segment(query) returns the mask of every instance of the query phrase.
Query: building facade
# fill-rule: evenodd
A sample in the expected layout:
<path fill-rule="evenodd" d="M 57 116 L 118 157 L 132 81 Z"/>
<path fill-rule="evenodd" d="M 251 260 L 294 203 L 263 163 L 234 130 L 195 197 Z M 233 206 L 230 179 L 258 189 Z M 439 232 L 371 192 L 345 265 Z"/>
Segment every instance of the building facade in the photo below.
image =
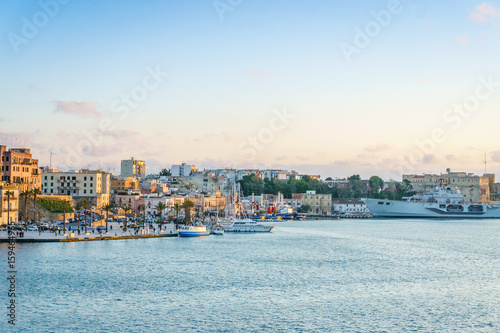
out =
<path fill-rule="evenodd" d="M 430 174 L 417 175 L 413 174 L 407 175 L 403 175 L 403 180 L 408 180 L 417 194 L 421 194 L 427 192 L 436 187 L 448 186 L 452 188 L 457 188 L 464 196 L 464 202 L 490 202 L 490 183 L 493 181 L 491 175 L 480 176 L 464 172 L 453 172 L 449 171 L 445 174 L 440 175 Z"/>
<path fill-rule="evenodd" d="M 321 214 L 326 215 L 332 213 L 332 194 L 317 194 L 313 191 L 307 191 L 307 193 L 302 195 L 302 206 L 307 205 L 311 206 L 311 212 L 315 214 Z"/>
<path fill-rule="evenodd" d="M 15 184 L 21 192 L 22 191 L 31 190 L 35 188 L 41 188 L 41 173 L 39 168 L 37 159 L 33 159 L 29 148 L 15 148 L 7 149 L 5 145 L 0 145 L 0 159 L 1 181 L 2 181 L 8 184 Z"/>
<path fill-rule="evenodd" d="M 17 224 L 19 220 L 19 191 L 17 186 L 9 185 L 5 185 L 5 183 L 0 183 L 0 200 L 1 204 L 0 217 L 0 225 L 8 225 L 9 222 Z M 11 195 L 7 196 L 6 193 L 11 192 Z"/>
<path fill-rule="evenodd" d="M 126 160 L 122 160 L 121 163 L 121 177 L 125 179 L 131 177 L 136 178 L 140 178 L 142 179 L 146 177 L 146 165 L 144 161 L 134 159 L 134 157 L 130 158 L 132 159 Z"/>
<path fill-rule="evenodd" d="M 94 171 L 88 170 L 84 170 L 65 172 L 61 172 L 56 169 L 47 169 L 42 171 L 42 193 L 45 195 L 57 194 L 58 195 L 71 195 L 76 202 L 84 198 L 91 200 L 96 207 L 101 207 L 109 203 L 110 187 L 110 174 L 99 170 Z"/>
<path fill-rule="evenodd" d="M 193 172 L 194 172 L 198 171 L 194 165 L 188 165 L 185 163 L 180 164 L 182 165 L 172 165 L 170 172 L 172 177 L 185 177 L 189 176 Z"/>

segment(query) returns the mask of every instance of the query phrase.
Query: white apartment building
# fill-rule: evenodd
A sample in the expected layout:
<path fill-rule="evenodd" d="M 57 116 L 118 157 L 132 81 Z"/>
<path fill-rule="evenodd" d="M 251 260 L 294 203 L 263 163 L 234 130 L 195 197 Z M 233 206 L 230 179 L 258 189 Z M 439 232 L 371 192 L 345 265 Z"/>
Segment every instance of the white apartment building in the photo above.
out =
<path fill-rule="evenodd" d="M 194 165 L 188 165 L 185 163 L 180 164 L 182 165 L 172 165 L 170 172 L 172 177 L 184 177 L 188 176 L 193 172 L 194 172 L 198 171 Z"/>

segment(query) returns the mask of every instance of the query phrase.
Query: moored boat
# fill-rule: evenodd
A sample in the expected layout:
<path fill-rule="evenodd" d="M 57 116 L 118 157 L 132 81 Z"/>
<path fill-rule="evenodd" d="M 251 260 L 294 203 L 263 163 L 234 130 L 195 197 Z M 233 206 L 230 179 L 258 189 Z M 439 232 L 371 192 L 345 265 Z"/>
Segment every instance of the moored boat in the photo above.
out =
<path fill-rule="evenodd" d="M 210 233 L 205 226 L 183 226 L 178 230 L 178 235 L 181 237 L 195 237 L 208 236 Z"/>
<path fill-rule="evenodd" d="M 374 217 L 411 218 L 466 218 L 471 219 L 500 218 L 500 206 L 481 203 L 466 203 L 463 196 L 458 189 L 453 189 L 449 188 L 437 188 L 423 194 L 423 198 L 416 196 L 409 197 L 404 201 L 377 199 L 362 199 L 372 213 Z"/>
<path fill-rule="evenodd" d="M 246 219 L 230 218 L 226 223 L 221 226 L 227 232 L 270 232 L 274 226 L 261 225 L 254 221 L 250 219 Z"/>

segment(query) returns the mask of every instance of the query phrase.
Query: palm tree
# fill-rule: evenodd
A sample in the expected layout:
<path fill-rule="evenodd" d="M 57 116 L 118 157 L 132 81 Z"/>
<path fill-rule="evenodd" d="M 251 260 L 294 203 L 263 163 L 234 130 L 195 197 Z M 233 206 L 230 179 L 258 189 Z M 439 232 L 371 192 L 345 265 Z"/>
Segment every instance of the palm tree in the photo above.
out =
<path fill-rule="evenodd" d="M 144 204 L 141 204 L 138 206 L 139 214 L 141 211 L 144 212 L 143 219 L 143 223 L 145 223 L 145 208 L 146 208 Z"/>
<path fill-rule="evenodd" d="M 63 235 L 65 232 L 66 216 L 66 205 L 69 205 L 69 202 L 70 201 L 62 199 L 64 200 L 60 200 L 62 201 L 63 209 Z"/>
<path fill-rule="evenodd" d="M 33 195 L 32 191 L 28 190 L 27 190 L 20 193 L 20 197 L 24 197 L 25 201 L 25 210 L 23 218 L 26 224 L 28 219 L 27 208 L 28 208 L 27 206 L 28 198 L 32 196 Z"/>
<path fill-rule="evenodd" d="M 84 209 L 84 217 L 85 229 L 85 233 L 87 233 L 87 210 L 91 208 L 92 206 L 92 202 L 87 198 L 83 198 L 79 203 L 79 207 Z M 79 222 L 78 228 L 80 229 L 80 224 Z"/>
<path fill-rule="evenodd" d="M 41 190 L 38 188 L 36 188 L 32 190 L 32 194 L 34 198 L 34 221 L 36 224 L 36 214 L 37 200 L 37 196 L 42 194 Z M 40 223 L 38 223 L 39 235 L 41 230 Z"/>
<path fill-rule="evenodd" d="M 179 203 L 175 203 L 173 207 L 176 212 L 176 221 L 175 226 L 176 224 L 176 229 L 177 231 L 178 220 L 179 212 L 182 208 L 182 207 Z"/>
<path fill-rule="evenodd" d="M 109 211 L 114 208 L 114 205 L 112 204 L 108 204 L 103 207 L 103 208 L 106 212 L 106 232 L 108 232 L 108 219 Z"/>
<path fill-rule="evenodd" d="M 183 207 L 185 211 L 185 215 L 186 225 L 188 225 L 190 224 L 191 216 L 191 211 L 195 206 L 194 202 L 188 199 L 189 200 L 185 200 L 182 206 L 182 209 Z"/>
<path fill-rule="evenodd" d="M 166 208 L 167 207 L 165 203 L 161 202 L 159 202 L 155 208 L 158 212 L 160 216 L 161 219 L 161 217 L 162 213 Z"/>
<path fill-rule="evenodd" d="M 129 213 L 132 209 L 131 207 L 127 206 L 122 209 L 124 209 L 126 218 L 125 217 L 123 224 L 124 222 L 124 231 L 126 228 L 127 217 L 128 211 Z"/>
<path fill-rule="evenodd" d="M 8 205 L 7 210 L 8 214 L 7 215 L 8 228 L 10 228 L 11 227 L 10 222 L 10 197 L 13 196 L 14 196 L 14 192 L 10 191 L 7 191 L 3 193 L 7 198 Z"/>

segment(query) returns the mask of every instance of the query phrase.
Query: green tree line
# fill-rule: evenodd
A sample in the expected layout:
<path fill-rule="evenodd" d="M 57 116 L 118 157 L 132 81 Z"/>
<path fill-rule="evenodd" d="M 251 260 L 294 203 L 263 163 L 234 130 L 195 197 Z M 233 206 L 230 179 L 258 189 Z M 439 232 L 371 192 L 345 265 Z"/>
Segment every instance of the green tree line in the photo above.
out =
<path fill-rule="evenodd" d="M 359 175 L 355 174 L 347 178 L 349 185 L 347 188 L 340 188 L 337 186 L 330 187 L 323 181 L 315 179 L 305 176 L 299 179 L 292 178 L 286 181 L 273 179 L 265 179 L 263 180 L 252 174 L 243 177 L 239 182 L 241 186 L 243 195 L 248 196 L 254 193 L 255 195 L 266 194 L 272 194 L 276 195 L 279 192 L 283 194 L 285 198 L 291 198 L 293 193 L 304 193 L 310 190 L 316 191 L 317 194 L 331 194 L 333 198 L 354 198 L 369 197 L 374 198 L 399 200 L 403 197 L 413 195 L 414 193 L 410 182 L 406 180 L 396 185 L 395 191 L 391 192 L 382 192 L 384 185 L 383 180 L 377 176 L 371 176 L 367 184 L 362 181 Z"/>

